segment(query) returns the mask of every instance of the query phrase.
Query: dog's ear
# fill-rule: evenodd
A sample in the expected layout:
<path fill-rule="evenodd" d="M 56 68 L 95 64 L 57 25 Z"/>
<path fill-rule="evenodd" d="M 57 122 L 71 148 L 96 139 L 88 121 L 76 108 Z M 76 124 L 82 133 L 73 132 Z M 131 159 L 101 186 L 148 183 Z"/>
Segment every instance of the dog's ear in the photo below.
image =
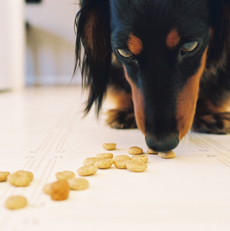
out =
<path fill-rule="evenodd" d="M 109 0 L 81 0 L 81 7 L 78 13 L 77 13 L 75 21 L 77 37 L 76 40 L 76 62 L 75 69 L 80 66 L 82 75 L 82 82 L 83 88 L 87 88 L 89 92 L 87 103 L 85 109 L 85 113 L 88 113 L 94 102 L 95 104 L 95 108 L 98 116 L 106 90 L 109 79 L 111 61 L 111 57 L 110 26 L 110 7 Z M 85 54 L 81 55 L 81 48 L 83 44 Z"/>
<path fill-rule="evenodd" d="M 221 56 L 221 52 L 225 49 L 230 49 L 230 0 L 209 0 L 210 4 L 211 12 L 210 10 L 211 20 L 211 24 L 214 30 L 214 36 L 212 39 L 213 43 L 211 45 L 215 44 L 215 48 L 214 48 L 216 56 Z"/>
<path fill-rule="evenodd" d="M 228 47 L 229 49 L 230 43 L 229 45 L 230 41 L 230 0 L 220 0 L 220 1 L 222 5 L 222 24 L 221 33 L 223 41 Z"/>

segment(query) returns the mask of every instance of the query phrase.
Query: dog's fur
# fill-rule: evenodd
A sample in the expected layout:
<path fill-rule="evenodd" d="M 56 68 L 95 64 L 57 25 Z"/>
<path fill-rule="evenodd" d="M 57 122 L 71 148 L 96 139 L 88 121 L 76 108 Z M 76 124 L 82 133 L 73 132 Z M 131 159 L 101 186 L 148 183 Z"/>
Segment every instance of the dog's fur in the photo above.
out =
<path fill-rule="evenodd" d="M 208 133 L 225 134 L 230 132 L 230 114 L 227 109 L 230 103 L 230 0 L 224 0 L 81 0 L 81 8 L 76 17 L 77 38 L 76 43 L 76 66 L 82 66 L 83 86 L 89 89 L 89 94 L 85 110 L 86 114 L 95 103 L 97 115 L 99 114 L 105 95 L 111 94 L 116 103 L 116 109 L 108 111 L 107 123 L 113 128 L 129 128 L 138 126 L 144 135 L 148 146 L 157 151 L 167 151 L 175 148 L 191 127 L 196 131 Z M 192 51 L 184 50 L 184 46 L 190 42 L 198 42 L 197 47 Z M 124 57 L 120 51 L 124 51 L 132 57 Z M 81 48 L 82 44 L 84 48 L 84 56 L 81 56 Z"/>

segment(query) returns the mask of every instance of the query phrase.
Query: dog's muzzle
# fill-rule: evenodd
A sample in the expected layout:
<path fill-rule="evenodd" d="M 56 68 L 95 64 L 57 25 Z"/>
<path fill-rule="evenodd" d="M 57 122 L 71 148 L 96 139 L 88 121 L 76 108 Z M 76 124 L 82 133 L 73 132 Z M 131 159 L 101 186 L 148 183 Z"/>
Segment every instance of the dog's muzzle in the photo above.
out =
<path fill-rule="evenodd" d="M 172 134 L 169 136 L 163 139 L 159 140 L 154 137 L 155 136 L 150 135 L 146 136 L 145 139 L 148 146 L 151 149 L 158 152 L 166 152 L 170 151 L 178 146 L 179 142 L 179 135 L 177 132 L 176 134 Z"/>

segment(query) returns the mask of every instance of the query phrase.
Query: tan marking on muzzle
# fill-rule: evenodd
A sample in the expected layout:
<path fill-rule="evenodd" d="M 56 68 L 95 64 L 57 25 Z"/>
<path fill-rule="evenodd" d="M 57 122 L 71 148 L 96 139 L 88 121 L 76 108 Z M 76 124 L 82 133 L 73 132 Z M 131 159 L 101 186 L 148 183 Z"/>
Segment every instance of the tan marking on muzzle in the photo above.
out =
<path fill-rule="evenodd" d="M 187 83 L 184 87 L 182 91 L 178 94 L 177 99 L 177 109 L 176 114 L 177 124 L 177 128 L 179 132 L 179 140 L 180 140 L 185 136 L 192 125 L 194 116 L 195 114 L 197 99 L 198 99 L 199 87 L 200 79 L 202 75 L 205 68 L 207 51 L 208 48 L 206 48 L 205 52 L 204 52 L 201 60 L 201 64 L 196 74 L 189 79 Z"/>
<path fill-rule="evenodd" d="M 136 55 L 140 54 L 143 49 L 143 45 L 141 40 L 137 37 L 132 34 L 130 34 L 129 38 L 127 43 L 128 47 L 132 54 Z"/>
<path fill-rule="evenodd" d="M 143 134 L 145 135 L 145 123 L 144 106 L 144 99 L 143 94 L 140 89 L 136 88 L 138 87 L 136 86 L 128 75 L 126 70 L 124 66 L 124 68 L 125 76 L 127 80 L 131 87 L 132 93 L 132 98 L 134 106 L 134 110 L 136 122 L 138 127 Z"/>
<path fill-rule="evenodd" d="M 171 30 L 167 36 L 166 41 L 166 45 L 171 49 L 175 48 L 179 43 L 180 42 L 180 38 L 181 38 L 176 29 L 172 29 L 174 30 Z"/>

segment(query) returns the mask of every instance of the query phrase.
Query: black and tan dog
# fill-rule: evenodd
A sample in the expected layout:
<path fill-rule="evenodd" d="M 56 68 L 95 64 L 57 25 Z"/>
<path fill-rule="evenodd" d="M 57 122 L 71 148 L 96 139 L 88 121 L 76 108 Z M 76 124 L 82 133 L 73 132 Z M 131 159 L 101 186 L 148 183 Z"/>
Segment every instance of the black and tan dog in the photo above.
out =
<path fill-rule="evenodd" d="M 80 65 L 82 69 L 83 86 L 88 88 L 89 94 L 85 112 L 89 111 L 94 103 L 98 114 L 105 95 L 112 95 L 116 103 L 116 108 L 108 112 L 107 124 L 115 128 L 130 128 L 138 126 L 144 135 L 148 146 L 157 151 L 167 151 L 175 148 L 191 127 L 196 131 L 208 133 L 224 134 L 230 132 L 230 113 L 226 111 L 230 105 L 230 0 L 81 0 L 81 8 L 76 17 L 77 36 L 76 45 L 76 66 Z M 84 48 L 84 55 L 81 59 L 81 43 Z"/>

